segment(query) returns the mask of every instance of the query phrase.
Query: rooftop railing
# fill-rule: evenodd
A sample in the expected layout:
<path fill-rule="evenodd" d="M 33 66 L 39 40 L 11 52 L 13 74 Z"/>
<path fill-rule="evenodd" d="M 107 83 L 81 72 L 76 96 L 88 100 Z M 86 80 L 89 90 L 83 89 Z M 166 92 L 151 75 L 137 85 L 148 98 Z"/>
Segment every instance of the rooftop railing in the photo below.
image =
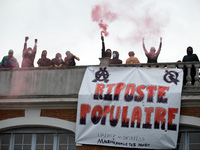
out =
<path fill-rule="evenodd" d="M 191 86 L 195 87 L 199 87 L 200 85 L 199 79 L 199 75 L 200 63 L 198 62 L 192 62 L 188 63 L 184 62 L 185 63 L 179 62 L 175 63 L 154 63 L 142 64 L 139 66 L 143 67 L 160 68 L 175 68 L 182 69 L 184 70 L 186 66 L 187 69 L 185 73 L 187 73 L 186 80 L 187 80 L 184 86 L 186 86 L 187 88 L 187 86 L 191 87 Z M 192 66 L 194 67 L 195 71 L 194 79 L 194 83 L 192 85 L 192 78 L 191 76 Z"/>
<path fill-rule="evenodd" d="M 172 68 L 183 69 L 183 71 L 186 66 L 187 69 L 187 75 L 186 79 L 187 81 L 185 85 L 183 86 L 191 86 L 196 87 L 200 86 L 199 77 L 200 62 L 186 62 L 188 63 L 184 62 L 185 63 L 181 62 L 171 63 L 165 62 L 167 63 L 146 63 L 136 64 L 126 65 L 124 64 L 119 66 L 123 66 L 129 67 L 128 66 L 136 67 L 140 67 L 157 68 Z M 191 75 L 192 65 L 195 69 L 195 73 L 196 72 L 194 77 L 195 81 L 193 85 L 192 83 L 192 79 Z M 111 66 L 116 66 L 114 65 L 108 65 Z M 120 65 L 116 65 L 118 66 Z"/>

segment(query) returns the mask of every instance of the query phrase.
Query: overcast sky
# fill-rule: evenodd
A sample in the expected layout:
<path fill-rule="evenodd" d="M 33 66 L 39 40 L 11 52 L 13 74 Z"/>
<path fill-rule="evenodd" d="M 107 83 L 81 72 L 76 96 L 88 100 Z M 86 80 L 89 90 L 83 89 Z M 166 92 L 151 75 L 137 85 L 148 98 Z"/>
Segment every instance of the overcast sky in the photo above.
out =
<path fill-rule="evenodd" d="M 149 52 L 150 47 L 154 46 L 158 49 L 160 35 L 163 39 L 163 43 L 160 55 L 157 62 L 175 62 L 182 59 L 186 52 L 187 46 L 192 46 L 196 54 L 200 57 L 200 40 L 199 36 L 200 32 L 200 0 L 112 0 L 28 0 L 0 0 L 0 60 L 8 53 L 9 49 L 13 49 L 16 58 L 21 66 L 23 48 L 25 36 L 29 36 L 28 47 L 34 47 L 34 38 L 38 38 L 38 48 L 34 64 L 37 66 L 37 61 L 40 57 L 43 49 L 48 51 L 47 57 L 51 59 L 54 58 L 57 52 L 61 53 L 63 58 L 66 57 L 65 52 L 69 50 L 81 59 L 76 65 L 98 65 L 101 54 L 101 40 L 100 35 L 101 29 L 98 24 L 92 17 L 92 11 L 97 5 L 102 9 L 100 16 L 104 23 L 108 25 L 107 30 L 109 34 L 105 39 L 106 48 L 120 52 L 120 58 L 124 64 L 128 56 L 128 51 L 133 50 L 141 63 L 146 63 L 147 59 L 142 48 L 142 37 L 145 37 L 146 48 Z M 114 19 L 105 18 L 108 13 L 115 15 Z"/>

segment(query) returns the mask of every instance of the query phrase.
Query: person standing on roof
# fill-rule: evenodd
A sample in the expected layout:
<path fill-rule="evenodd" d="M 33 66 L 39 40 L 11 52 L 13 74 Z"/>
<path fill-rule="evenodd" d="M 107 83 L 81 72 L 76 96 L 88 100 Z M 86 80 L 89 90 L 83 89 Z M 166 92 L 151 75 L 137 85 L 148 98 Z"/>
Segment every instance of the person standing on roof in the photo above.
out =
<path fill-rule="evenodd" d="M 126 61 L 126 64 L 139 64 L 140 62 L 136 56 L 135 58 L 135 53 L 132 51 L 131 51 L 128 53 L 129 57 Z"/>
<path fill-rule="evenodd" d="M 108 57 L 106 58 L 111 58 L 112 53 L 111 49 L 109 49 L 105 50 L 105 46 L 104 39 L 102 32 L 101 33 L 102 47 L 102 58 Z"/>
<path fill-rule="evenodd" d="M 67 51 L 66 54 L 67 58 L 66 56 L 64 60 L 66 66 L 75 66 L 76 64 L 75 59 L 79 61 L 80 61 L 80 58 L 76 56 L 69 51 Z"/>
<path fill-rule="evenodd" d="M 47 67 L 51 65 L 51 61 L 48 57 L 47 59 L 47 51 L 45 50 L 43 50 L 41 56 L 42 57 L 38 60 L 37 65 L 38 63 L 38 67 Z"/>
<path fill-rule="evenodd" d="M 25 40 L 23 52 L 23 56 L 22 65 L 21 64 L 22 68 L 25 67 L 34 67 L 34 61 L 37 50 L 37 39 L 35 39 L 35 44 L 33 49 L 30 47 L 27 48 L 27 42 L 29 38 L 30 37 L 25 37 Z"/>
<path fill-rule="evenodd" d="M 199 59 L 197 55 L 193 53 L 193 48 L 190 46 L 188 46 L 186 52 L 187 50 L 187 55 L 184 56 L 182 60 L 182 62 L 199 62 Z M 194 85 L 195 81 L 196 69 L 194 65 L 192 65 L 190 74 L 192 79 L 192 85 Z M 186 66 L 184 64 L 184 69 L 183 67 L 184 73 L 183 84 L 185 85 L 187 82 L 187 78 L 186 78 L 188 74 L 188 70 Z"/>
<path fill-rule="evenodd" d="M 19 68 L 19 64 L 17 60 L 13 55 L 14 51 L 13 53 L 13 50 L 9 50 L 8 55 L 9 56 L 4 56 L 0 64 L 0 68 Z"/>
<path fill-rule="evenodd" d="M 55 59 L 54 57 L 51 61 L 51 64 L 53 67 L 60 68 L 63 66 L 64 62 L 62 58 L 62 55 L 59 53 L 57 53 L 55 57 Z"/>
<path fill-rule="evenodd" d="M 157 59 L 160 53 L 162 45 L 162 37 L 160 37 L 160 41 L 159 50 L 158 48 L 157 53 L 155 47 L 151 47 L 150 50 L 150 52 L 148 52 L 145 46 L 144 41 L 144 37 L 142 40 L 143 49 L 148 60 L 147 59 L 147 63 L 157 63 Z"/>
<path fill-rule="evenodd" d="M 122 64 L 122 60 L 119 59 L 119 55 L 118 51 L 113 51 L 113 59 L 111 59 L 111 63 L 109 64 Z"/>

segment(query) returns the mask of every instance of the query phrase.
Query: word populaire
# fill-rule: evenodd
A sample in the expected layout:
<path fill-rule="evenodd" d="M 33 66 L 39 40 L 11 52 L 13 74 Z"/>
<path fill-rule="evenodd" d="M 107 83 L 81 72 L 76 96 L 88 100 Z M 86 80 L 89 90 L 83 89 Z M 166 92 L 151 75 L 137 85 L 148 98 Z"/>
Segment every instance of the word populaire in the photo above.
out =
<path fill-rule="evenodd" d="M 130 106 L 125 106 L 113 105 L 113 102 L 112 105 L 104 105 L 106 106 L 98 105 L 92 107 L 90 104 L 81 104 L 80 109 L 80 125 L 87 125 L 87 118 L 90 114 L 91 121 L 94 125 L 98 124 L 102 125 L 106 125 L 106 119 L 109 113 L 109 120 L 110 126 L 114 127 L 118 125 L 120 117 L 121 119 L 121 127 L 141 128 L 152 129 L 152 128 L 165 130 L 167 121 L 167 129 L 175 131 L 177 130 L 177 124 L 173 124 L 173 120 L 175 119 L 178 112 L 178 108 L 170 108 L 156 107 L 134 106 L 136 107 Z M 107 84 L 107 86 L 104 84 L 97 84 L 93 97 L 93 100 L 115 101 L 118 102 L 119 100 L 119 96 L 123 89 L 125 89 L 124 103 L 128 103 L 130 105 L 128 102 L 134 101 L 139 103 L 143 101 L 145 95 L 142 90 L 147 89 L 147 103 L 152 103 L 154 94 L 157 90 L 157 103 L 163 103 L 164 105 L 168 103 L 168 99 L 164 96 L 169 89 L 169 87 L 161 86 L 150 86 L 140 85 L 136 87 L 135 84 L 129 84 L 127 85 L 123 83 L 118 83 L 116 84 Z M 114 94 L 110 93 L 115 86 Z M 141 116 L 145 114 L 145 120 Z M 155 124 L 152 126 L 153 122 Z M 107 90 L 104 88 L 107 87 Z M 130 116 L 129 118 L 126 116 Z M 105 90 L 105 95 L 104 93 Z"/>

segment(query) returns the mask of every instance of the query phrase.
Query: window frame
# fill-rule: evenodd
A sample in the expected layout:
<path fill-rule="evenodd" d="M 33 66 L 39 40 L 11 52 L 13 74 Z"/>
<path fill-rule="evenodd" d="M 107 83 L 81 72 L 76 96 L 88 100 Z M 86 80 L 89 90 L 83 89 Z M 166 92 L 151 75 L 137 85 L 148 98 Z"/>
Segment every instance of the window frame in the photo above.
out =
<path fill-rule="evenodd" d="M 182 147 L 183 145 L 183 150 L 188 150 L 190 149 L 189 145 L 190 146 L 189 140 L 190 136 L 189 138 L 189 133 L 198 133 L 196 132 L 200 133 L 200 128 L 191 127 L 185 126 L 180 126 L 179 133 L 180 135 L 182 132 L 183 136 L 183 143 Z M 177 145 L 179 144 L 181 143 L 177 143 Z M 176 149 L 178 150 L 177 147 Z"/>
<path fill-rule="evenodd" d="M 22 134 L 24 138 L 24 134 L 31 134 L 31 150 L 36 150 L 36 146 L 37 134 L 42 134 L 46 135 L 44 136 L 45 138 L 47 134 L 53 134 L 53 150 L 57 150 L 59 147 L 59 139 L 58 141 L 59 134 L 66 134 L 67 136 L 67 150 L 69 145 L 71 146 L 73 144 L 69 143 L 69 136 L 72 135 L 74 136 L 74 145 L 76 150 L 75 138 L 75 134 L 72 131 L 59 129 L 54 128 L 42 127 L 27 127 L 25 128 L 18 128 L 10 130 L 6 130 L 6 131 L 0 133 L 0 150 L 1 150 L 1 146 L 2 136 L 3 135 L 7 134 L 10 135 L 9 144 L 9 150 L 14 150 L 15 142 L 15 135 L 18 134 Z M 45 141 L 44 144 L 45 145 L 46 145 Z M 23 142 L 21 143 L 23 144 Z M 23 147 L 23 145 L 21 146 Z"/>

